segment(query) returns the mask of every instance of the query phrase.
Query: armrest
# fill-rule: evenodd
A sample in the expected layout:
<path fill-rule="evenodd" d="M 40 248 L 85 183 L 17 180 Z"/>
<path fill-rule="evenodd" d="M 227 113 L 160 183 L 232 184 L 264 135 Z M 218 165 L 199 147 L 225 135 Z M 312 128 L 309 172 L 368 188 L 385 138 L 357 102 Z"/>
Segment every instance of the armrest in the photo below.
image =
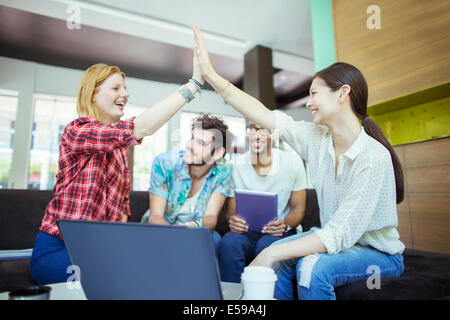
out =
<path fill-rule="evenodd" d="M 0 261 L 3 260 L 15 260 L 26 259 L 30 259 L 32 255 L 33 249 L 31 248 L 32 249 L 12 250 L 0 250 Z"/>

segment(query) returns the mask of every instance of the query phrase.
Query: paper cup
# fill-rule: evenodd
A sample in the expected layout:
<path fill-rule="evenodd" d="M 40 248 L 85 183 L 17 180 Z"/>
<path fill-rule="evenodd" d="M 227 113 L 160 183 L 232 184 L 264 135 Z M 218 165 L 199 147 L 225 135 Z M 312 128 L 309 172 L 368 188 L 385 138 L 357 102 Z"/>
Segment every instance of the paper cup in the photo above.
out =
<path fill-rule="evenodd" d="M 242 282 L 243 280 L 244 291 L 242 299 L 245 300 L 272 300 L 274 297 L 275 280 L 276 282 L 277 278 L 272 268 L 261 266 L 250 266 L 245 268 L 241 276 Z"/>

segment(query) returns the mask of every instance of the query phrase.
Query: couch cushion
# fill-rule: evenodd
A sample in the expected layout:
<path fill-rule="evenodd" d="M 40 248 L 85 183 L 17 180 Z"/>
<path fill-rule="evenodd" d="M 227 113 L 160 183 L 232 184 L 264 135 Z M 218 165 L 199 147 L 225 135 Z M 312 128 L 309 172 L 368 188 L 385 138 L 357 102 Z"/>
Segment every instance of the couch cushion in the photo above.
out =
<path fill-rule="evenodd" d="M 130 197 L 130 203 L 131 217 L 129 218 L 129 222 L 134 222 L 138 223 L 140 222 L 142 217 L 149 207 L 149 193 L 146 191 L 131 191 L 130 194 L 129 199 Z"/>
<path fill-rule="evenodd" d="M 415 299 L 439 299 L 445 297 L 450 296 L 450 255 L 441 254 L 411 249 L 407 249 L 403 252 L 405 268 L 404 274 L 400 277 L 392 278 L 381 278 L 380 289 L 368 289 L 366 281 L 360 281 L 341 287 L 335 289 L 337 299 L 342 300 L 384 300 Z"/>
<path fill-rule="evenodd" d="M 34 241 L 37 235 L 48 202 L 52 199 L 53 191 L 2 189 L 0 192 L 0 250 L 27 249 L 34 247 Z"/>

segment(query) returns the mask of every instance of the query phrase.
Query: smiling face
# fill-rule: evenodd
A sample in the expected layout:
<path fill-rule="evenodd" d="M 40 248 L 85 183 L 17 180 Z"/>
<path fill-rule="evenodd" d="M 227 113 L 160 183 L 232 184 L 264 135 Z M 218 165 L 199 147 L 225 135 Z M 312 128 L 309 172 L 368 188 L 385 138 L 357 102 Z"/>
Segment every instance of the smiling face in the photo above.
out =
<path fill-rule="evenodd" d="M 184 155 L 183 160 L 186 164 L 193 165 L 202 165 L 211 163 L 216 160 L 213 155 L 213 150 L 214 134 L 207 130 L 204 130 L 199 128 L 195 128 L 192 133 L 192 137 L 187 143 Z"/>
<path fill-rule="evenodd" d="M 336 90 L 334 93 L 326 84 L 325 81 L 318 77 L 316 77 L 312 82 L 310 89 L 310 95 L 307 101 L 306 105 L 310 110 L 313 116 L 313 123 L 318 124 L 327 125 L 334 117 L 340 110 L 339 105 L 340 90 Z"/>
<path fill-rule="evenodd" d="M 247 131 L 247 135 L 249 146 L 249 148 L 252 153 L 257 155 L 266 152 L 268 145 L 270 145 L 271 141 L 269 134 L 270 134 L 269 130 L 262 128 L 258 125 L 250 122 Z"/>
<path fill-rule="evenodd" d="M 124 114 L 124 108 L 129 96 L 123 77 L 119 73 L 115 73 L 110 76 L 99 86 L 95 89 L 95 93 L 93 97 L 93 101 L 98 108 L 101 114 L 102 122 L 110 124 L 108 123 L 119 121 Z"/>

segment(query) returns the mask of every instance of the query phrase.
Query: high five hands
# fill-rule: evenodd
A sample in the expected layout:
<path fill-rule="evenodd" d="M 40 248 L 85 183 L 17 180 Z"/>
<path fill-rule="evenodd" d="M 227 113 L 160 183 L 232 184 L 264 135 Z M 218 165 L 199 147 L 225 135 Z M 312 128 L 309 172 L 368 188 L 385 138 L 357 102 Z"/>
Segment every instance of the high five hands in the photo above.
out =
<path fill-rule="evenodd" d="M 192 79 L 193 79 L 204 85 L 205 80 L 200 69 L 198 60 L 196 55 L 194 53 L 193 62 L 193 72 Z"/>
<path fill-rule="evenodd" d="M 194 48 L 194 59 L 197 58 L 200 71 L 204 79 L 209 81 L 215 72 L 210 60 L 208 52 L 206 48 L 202 33 L 198 25 L 193 27 L 195 41 Z"/>

